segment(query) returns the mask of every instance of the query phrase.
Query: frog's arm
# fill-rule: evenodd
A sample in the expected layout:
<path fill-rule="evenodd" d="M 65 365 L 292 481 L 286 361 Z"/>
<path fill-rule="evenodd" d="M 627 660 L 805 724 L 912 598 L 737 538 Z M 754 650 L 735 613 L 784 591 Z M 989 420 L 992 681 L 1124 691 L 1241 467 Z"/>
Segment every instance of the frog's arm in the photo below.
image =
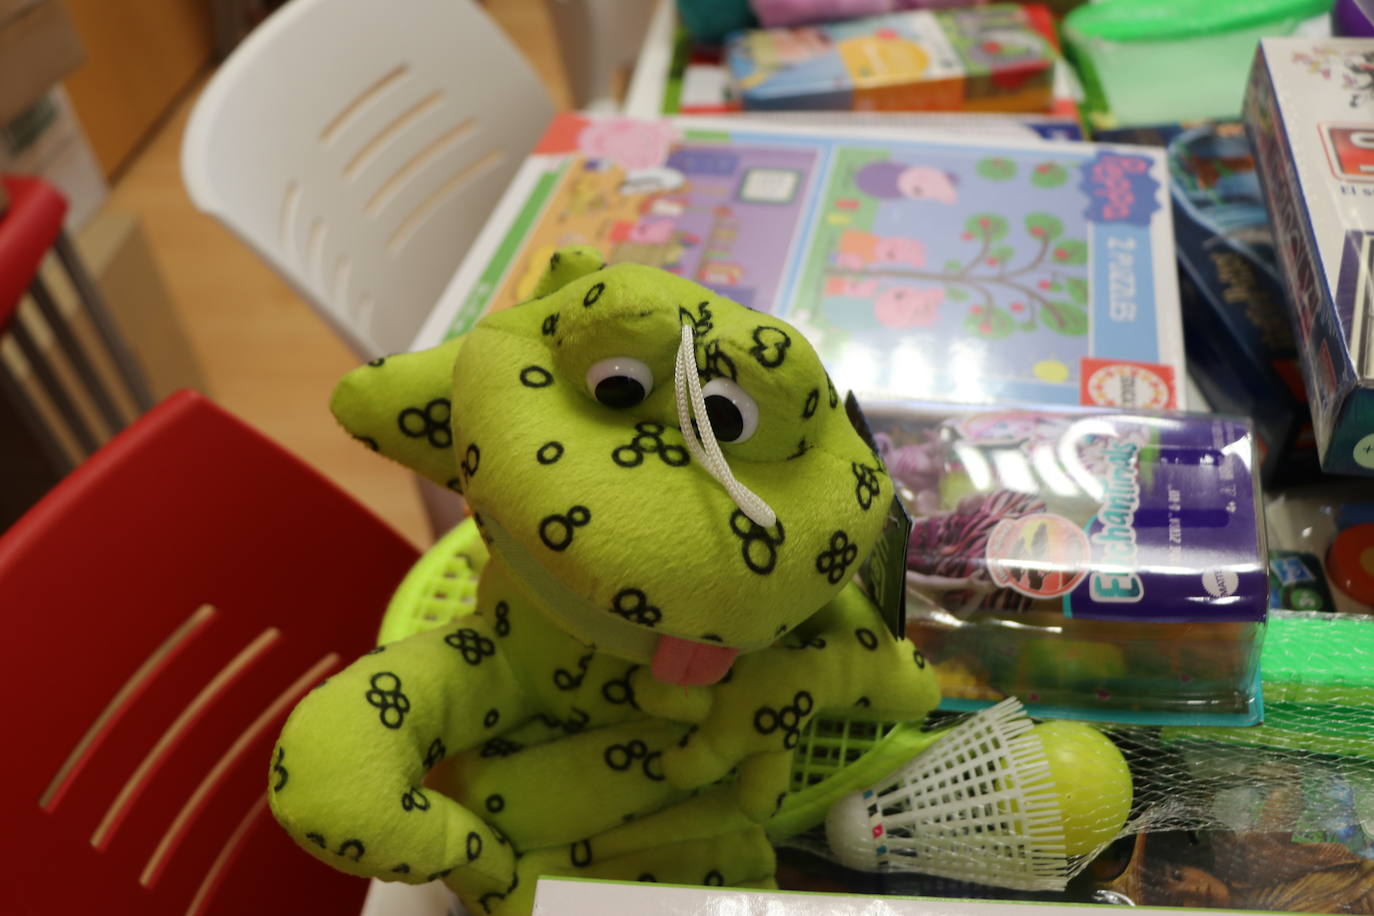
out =
<path fill-rule="evenodd" d="M 934 670 L 909 641 L 895 639 L 868 598 L 852 583 L 781 644 L 740 657 L 726 681 L 685 694 L 684 689 L 661 684 L 639 671 L 633 684 L 640 707 L 650 714 L 696 722 L 698 727 L 683 744 L 664 755 L 664 772 L 675 787 L 689 789 L 715 782 L 737 766 L 740 804 L 750 816 L 760 820 L 772 815 L 787 788 L 793 752 L 810 717 L 823 710 L 873 718 L 908 720 L 923 718 L 940 700 Z"/>
<path fill-rule="evenodd" d="M 276 817 L 301 846 L 328 864 L 354 874 L 420 884 L 457 868 L 472 870 L 463 880 L 471 886 L 490 884 L 492 890 L 505 890 L 514 872 L 514 853 L 504 837 L 447 796 L 421 786 L 425 775 L 443 756 L 474 746 L 531 718 L 533 711 L 486 621 L 470 616 L 457 625 L 422 633 L 370 653 L 317 688 L 300 703 L 287 722 L 273 756 L 269 786 L 270 805 Z"/>
<path fill-rule="evenodd" d="M 462 463 L 455 454 L 450 421 L 454 363 L 465 338 L 457 337 L 431 349 L 379 358 L 346 374 L 335 387 L 329 407 L 339 422 L 354 438 L 385 457 L 398 462 L 441 485 L 461 492 L 463 472 Z"/>
<path fill-rule="evenodd" d="M 366 446 L 445 487 L 462 493 L 468 475 L 474 472 L 481 459 L 470 444 L 463 454 L 456 454 L 451 420 L 455 362 L 465 339 L 461 335 L 424 351 L 398 354 L 375 360 L 346 374 L 335 388 L 329 408 L 347 431 Z M 601 254 L 594 247 L 565 247 L 552 255 L 533 295 L 544 297 L 567 283 L 605 266 Z"/>

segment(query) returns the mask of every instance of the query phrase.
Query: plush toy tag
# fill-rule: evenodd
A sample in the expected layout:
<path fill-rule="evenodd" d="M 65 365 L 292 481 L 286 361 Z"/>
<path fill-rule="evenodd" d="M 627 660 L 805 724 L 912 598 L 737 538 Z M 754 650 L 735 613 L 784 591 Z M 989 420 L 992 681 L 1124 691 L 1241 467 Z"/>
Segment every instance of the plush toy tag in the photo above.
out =
<path fill-rule="evenodd" d="M 906 601 L 906 558 L 913 522 L 894 490 L 884 527 L 873 550 L 860 566 L 858 577 L 860 583 L 870 598 L 877 606 L 895 637 L 905 637 Z M 852 424 L 877 457 L 879 453 L 875 439 L 854 395 L 851 391 L 845 399 L 846 412 Z"/>

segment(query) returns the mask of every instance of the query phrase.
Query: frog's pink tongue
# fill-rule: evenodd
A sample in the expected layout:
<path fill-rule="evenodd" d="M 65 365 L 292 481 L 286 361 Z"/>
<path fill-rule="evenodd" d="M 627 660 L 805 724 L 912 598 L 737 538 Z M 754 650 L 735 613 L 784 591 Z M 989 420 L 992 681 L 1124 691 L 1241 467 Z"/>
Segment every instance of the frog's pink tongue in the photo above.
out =
<path fill-rule="evenodd" d="M 685 686 L 700 686 L 714 684 L 726 675 L 739 651 L 735 649 L 663 635 L 658 640 L 651 666 L 652 675 L 660 682 Z"/>

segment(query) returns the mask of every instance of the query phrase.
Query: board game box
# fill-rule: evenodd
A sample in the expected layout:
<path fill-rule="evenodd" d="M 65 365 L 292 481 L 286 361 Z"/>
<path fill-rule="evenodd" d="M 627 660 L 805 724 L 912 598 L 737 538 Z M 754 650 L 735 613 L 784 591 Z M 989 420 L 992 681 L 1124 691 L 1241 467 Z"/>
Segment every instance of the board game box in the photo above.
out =
<path fill-rule="evenodd" d="M 977 8 L 941 11 L 917 10 L 818 25 L 739 32 L 726 41 L 725 54 L 734 94 L 746 110 L 799 109 L 1045 112 L 1050 106 L 1056 50 L 1052 18 L 1044 6 L 1003 3 Z"/>
<path fill-rule="evenodd" d="M 598 245 L 609 260 L 660 266 L 800 327 L 822 354 L 838 386 L 865 394 L 986 402 L 1010 400 L 1143 408 L 1184 407 L 1182 337 L 1164 163 L 1159 150 L 930 134 L 916 141 L 906 132 L 761 124 L 748 118 L 643 120 L 565 115 L 557 119 L 517 176 L 414 343 L 424 347 L 465 331 L 483 314 L 527 299 L 552 251 L 568 244 Z"/>
<path fill-rule="evenodd" d="M 1164 161 L 1159 150 L 1065 142 L 1053 143 L 873 130 L 774 125 L 745 118 L 639 120 L 562 115 L 553 125 L 517 176 L 414 343 L 425 347 L 467 330 L 483 314 L 527 299 L 553 250 L 571 244 L 596 245 L 611 262 L 632 261 L 671 270 L 752 308 L 782 316 L 810 337 L 840 387 L 857 393 L 986 402 L 1006 400 L 1144 408 L 1182 407 L 1184 361 Z"/>
<path fill-rule="evenodd" d="M 1186 350 L 1190 375 L 1213 410 L 1252 418 L 1262 477 L 1267 486 L 1307 481 L 1320 471 L 1315 439 L 1270 223 L 1251 149 L 1242 124 L 1235 121 L 1161 125 L 1100 131 L 1095 136 L 1108 141 L 1164 147 L 1169 167 Z"/>
<path fill-rule="evenodd" d="M 1374 117 L 1374 40 L 1281 38 L 1261 40 L 1248 85 L 1244 112 L 1269 210 L 1303 371 L 1322 469 L 1331 473 L 1374 474 L 1374 270 Z"/>
<path fill-rule="evenodd" d="M 740 102 L 731 93 L 729 74 L 720 47 L 697 44 L 686 30 L 677 26 L 672 2 L 661 2 L 651 21 L 645 45 L 635 67 L 623 107 L 623 114 L 646 119 L 673 114 L 732 114 L 741 110 Z M 791 110 L 769 111 L 767 115 L 788 119 L 782 123 L 835 124 L 838 118 L 846 118 L 849 125 L 936 130 L 956 129 L 961 133 L 972 131 L 1016 137 L 1085 140 L 1079 117 L 1077 99 L 1081 93 L 1068 63 L 1059 58 L 1054 69 L 1052 100 L 1048 111 L 1028 113 L 986 112 L 811 111 Z M 759 116 L 766 113 L 752 110 L 749 114 Z"/>

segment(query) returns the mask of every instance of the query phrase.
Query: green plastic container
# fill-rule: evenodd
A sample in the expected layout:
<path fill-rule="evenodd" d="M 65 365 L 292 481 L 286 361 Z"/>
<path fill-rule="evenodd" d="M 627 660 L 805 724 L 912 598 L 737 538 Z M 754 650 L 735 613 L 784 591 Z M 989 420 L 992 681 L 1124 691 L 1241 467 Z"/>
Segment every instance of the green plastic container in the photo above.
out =
<path fill-rule="evenodd" d="M 379 646 L 398 641 L 416 633 L 440 627 L 475 609 L 478 578 L 489 554 L 473 519 L 466 518 L 440 539 L 420 557 L 398 587 L 384 613 L 378 637 Z"/>
<path fill-rule="evenodd" d="M 1332 0 L 1106 0 L 1074 9 L 1063 21 L 1063 39 L 1087 91 L 1087 114 L 1098 128 L 1146 125 L 1198 120 L 1239 118 L 1247 77 L 1260 38 L 1290 35 L 1307 20 L 1328 13 Z"/>

